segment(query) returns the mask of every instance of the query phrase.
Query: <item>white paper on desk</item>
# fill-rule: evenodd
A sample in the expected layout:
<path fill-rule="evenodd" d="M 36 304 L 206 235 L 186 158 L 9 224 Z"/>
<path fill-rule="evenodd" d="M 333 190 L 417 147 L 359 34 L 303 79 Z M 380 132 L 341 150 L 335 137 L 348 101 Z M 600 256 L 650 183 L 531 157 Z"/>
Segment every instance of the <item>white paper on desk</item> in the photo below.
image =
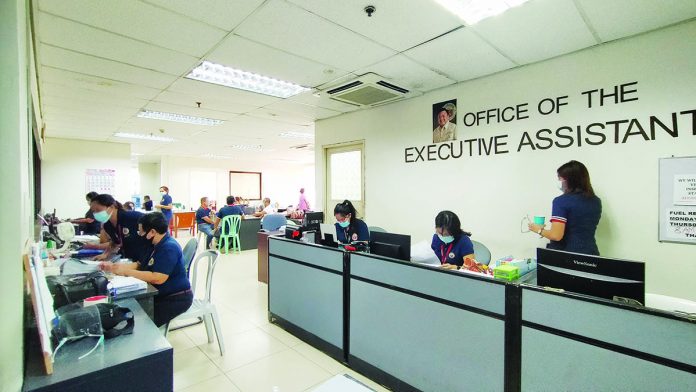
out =
<path fill-rule="evenodd" d="M 85 243 L 94 242 L 99 242 L 99 237 L 95 235 L 77 235 L 73 237 L 72 241 L 75 242 Z"/>
<path fill-rule="evenodd" d="M 147 288 L 147 283 L 139 279 L 132 277 L 116 276 L 111 279 L 107 287 L 121 293 L 132 291 L 143 290 Z"/>

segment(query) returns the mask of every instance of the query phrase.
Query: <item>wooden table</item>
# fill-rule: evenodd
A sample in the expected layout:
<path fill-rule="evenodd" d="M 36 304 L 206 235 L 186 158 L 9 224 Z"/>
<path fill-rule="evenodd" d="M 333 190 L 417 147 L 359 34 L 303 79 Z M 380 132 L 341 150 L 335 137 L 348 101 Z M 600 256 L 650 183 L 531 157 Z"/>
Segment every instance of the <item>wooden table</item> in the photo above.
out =
<path fill-rule="evenodd" d="M 261 231 L 257 233 L 258 262 L 258 278 L 257 278 L 259 282 L 268 283 L 268 236 L 282 234 L 282 231 L 268 232 Z"/>

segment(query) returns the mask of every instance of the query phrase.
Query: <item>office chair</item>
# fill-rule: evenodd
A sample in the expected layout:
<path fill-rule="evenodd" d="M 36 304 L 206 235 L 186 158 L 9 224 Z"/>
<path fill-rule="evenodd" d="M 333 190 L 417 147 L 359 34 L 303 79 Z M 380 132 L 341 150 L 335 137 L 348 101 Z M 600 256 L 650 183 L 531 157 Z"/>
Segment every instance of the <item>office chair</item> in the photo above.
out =
<path fill-rule="evenodd" d="M 491 262 L 491 255 L 490 251 L 486 246 L 481 243 L 477 241 L 472 241 L 476 260 L 479 263 L 487 265 Z"/>
<path fill-rule="evenodd" d="M 269 214 L 263 217 L 261 224 L 262 229 L 269 231 L 277 231 L 282 226 L 287 225 L 287 218 L 283 214 L 279 214 Z"/>

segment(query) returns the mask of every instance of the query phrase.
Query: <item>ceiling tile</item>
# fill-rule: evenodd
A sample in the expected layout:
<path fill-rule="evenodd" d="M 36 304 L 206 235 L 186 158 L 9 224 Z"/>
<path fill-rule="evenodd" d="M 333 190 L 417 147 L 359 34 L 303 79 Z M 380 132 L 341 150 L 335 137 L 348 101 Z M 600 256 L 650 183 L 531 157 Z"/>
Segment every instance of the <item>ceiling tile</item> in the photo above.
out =
<path fill-rule="evenodd" d="M 525 64 L 539 61 L 564 54 L 597 44 L 594 38 L 571 0 L 534 0 L 509 10 L 499 16 L 486 19 L 470 27 L 485 39 L 518 64 Z"/>
<path fill-rule="evenodd" d="M 133 66 L 83 54 L 67 50 L 44 44 L 41 44 L 39 50 L 42 65 L 44 65 L 84 74 L 162 89 L 174 82 L 178 77 Z"/>
<path fill-rule="evenodd" d="M 62 1 L 52 0 L 39 0 L 39 9 L 46 12 L 126 36 L 191 55 L 201 57 L 206 53 L 226 35 L 226 31 L 194 20 L 173 12 L 139 1 L 79 0 Z"/>
<path fill-rule="evenodd" d="M 139 98 L 149 100 L 155 97 L 162 90 L 158 89 L 102 78 L 87 75 L 46 66 L 42 66 L 40 73 L 40 80 L 45 83 L 48 83 L 98 92 L 111 96 Z"/>
<path fill-rule="evenodd" d="M 420 46 L 404 52 L 405 55 L 458 81 L 463 81 L 515 67 L 515 64 L 498 52 L 468 28 L 462 28 Z"/>
<path fill-rule="evenodd" d="M 237 28 L 236 33 L 251 40 L 264 43 L 276 48 L 325 64 L 351 71 L 382 60 L 394 54 L 393 50 L 389 49 L 344 28 L 328 21 L 301 8 L 281 0 L 270 0 Z"/>
<path fill-rule="evenodd" d="M 296 56 L 292 54 L 259 43 L 253 42 L 236 35 L 231 35 L 220 44 L 206 59 L 216 63 L 222 64 L 230 67 L 263 75 L 309 87 L 313 87 L 332 80 L 339 76 L 347 73 L 347 71 Z"/>
<path fill-rule="evenodd" d="M 280 98 L 264 95 L 205 82 L 185 78 L 181 78 L 174 83 L 169 87 L 168 91 L 178 92 L 201 97 L 203 102 L 208 99 L 215 100 L 222 100 L 234 104 L 242 104 L 260 107 L 280 100 Z"/>
<path fill-rule="evenodd" d="M 227 31 L 230 31 L 240 23 L 254 11 L 265 0 L 146 0 L 144 1 L 173 11 L 185 16 L 214 26 Z"/>
<path fill-rule="evenodd" d="M 204 96 L 201 94 L 195 94 L 181 93 L 170 91 L 164 91 L 154 99 L 155 102 L 159 102 L 180 105 L 194 107 L 197 102 L 201 102 L 201 108 L 238 114 L 250 111 L 260 107 L 260 105 L 253 105 L 231 102 L 221 99 L 212 98 Z"/>
<path fill-rule="evenodd" d="M 326 95 L 317 96 L 313 91 L 307 91 L 307 92 L 299 94 L 289 98 L 287 100 L 320 107 L 344 113 L 354 111 L 360 108 L 357 106 L 348 104 L 328 98 Z"/>
<path fill-rule="evenodd" d="M 271 120 L 286 124 L 286 125 L 308 125 L 313 123 L 314 119 L 309 115 L 287 111 L 275 108 L 273 109 L 264 107 L 257 109 L 246 114 L 248 116 Z"/>
<path fill-rule="evenodd" d="M 637 34 L 696 17 L 696 0 L 614 0 L 610 1 L 602 0 L 577 0 L 577 4 L 584 12 L 592 26 L 603 41 L 608 41 Z"/>
<path fill-rule="evenodd" d="M 373 72 L 402 87 L 412 90 L 424 92 L 449 85 L 456 82 L 431 70 L 424 66 L 417 63 L 403 55 L 399 54 L 381 62 L 362 69 L 355 72 L 362 74 Z"/>
<path fill-rule="evenodd" d="M 341 114 L 341 112 L 301 103 L 291 101 L 286 99 L 266 106 L 264 108 L 272 111 L 275 110 L 296 114 L 313 120 L 331 117 Z"/>
<path fill-rule="evenodd" d="M 144 99 L 134 98 L 108 94 L 104 92 L 85 89 L 76 87 L 44 82 L 42 85 L 42 97 L 56 97 L 56 98 L 89 104 L 94 103 L 98 104 L 111 105 L 138 109 L 147 104 L 148 100 Z"/>
<path fill-rule="evenodd" d="M 145 109 L 149 110 L 182 114 L 193 116 L 203 117 L 215 119 L 226 120 L 236 117 L 239 114 L 202 108 L 198 108 L 192 105 L 179 105 L 153 101 L 145 105 Z"/>
<path fill-rule="evenodd" d="M 198 58 L 111 33 L 41 12 L 39 16 L 39 35 L 41 42 L 55 46 L 99 57 L 113 60 L 160 72 L 172 74 L 177 76 L 187 72 L 197 64 Z"/>
<path fill-rule="evenodd" d="M 361 0 L 345 0 L 340 2 L 320 0 L 288 0 L 310 12 L 325 18 L 384 45 L 398 51 L 403 51 L 445 33 L 462 25 L 461 21 L 454 15 L 432 1 L 414 0 L 372 0 L 368 4 L 375 6 L 376 10 L 371 17 L 367 16 L 364 9 L 368 2 Z"/>
<path fill-rule="evenodd" d="M 85 99 L 69 99 L 52 96 L 42 96 L 42 103 L 46 109 L 51 106 L 55 109 L 62 109 L 103 114 L 110 114 L 122 116 L 128 114 L 133 115 L 138 112 L 139 108 L 135 107 L 125 107 L 112 104 L 114 103 L 96 102 Z"/>

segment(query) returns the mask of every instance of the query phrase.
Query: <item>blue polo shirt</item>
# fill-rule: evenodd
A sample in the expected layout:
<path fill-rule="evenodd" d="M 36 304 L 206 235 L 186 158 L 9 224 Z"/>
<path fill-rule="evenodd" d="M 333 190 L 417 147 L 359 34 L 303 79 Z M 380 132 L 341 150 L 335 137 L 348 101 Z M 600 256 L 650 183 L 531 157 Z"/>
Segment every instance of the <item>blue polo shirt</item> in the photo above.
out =
<path fill-rule="evenodd" d="M 551 222 L 565 223 L 565 229 L 563 238 L 559 241 L 552 241 L 548 244 L 547 248 L 592 255 L 599 255 L 599 251 L 595 239 L 595 232 L 601 216 L 602 209 L 601 200 L 596 196 L 587 197 L 579 193 L 569 193 L 556 197 L 553 201 Z"/>
<path fill-rule="evenodd" d="M 338 243 L 349 243 L 352 241 L 369 241 L 369 231 L 368 227 L 365 222 L 359 219 L 355 219 L 347 228 L 343 228 L 337 223 L 335 223 L 337 238 Z"/>
<path fill-rule="evenodd" d="M 432 239 L 431 247 L 441 264 L 445 263 L 459 266 L 461 267 L 464 262 L 464 256 L 474 253 L 473 243 L 468 236 L 463 234 L 455 238 L 450 244 L 446 244 L 435 234 Z"/>
<path fill-rule="evenodd" d="M 115 228 L 110 221 L 105 222 L 102 227 L 113 243 L 120 245 L 120 254 L 125 257 L 135 261 L 142 261 L 152 249 L 152 244 L 143 237 L 138 235 L 138 220 L 144 215 L 140 212 L 134 211 L 117 210 L 117 224 Z"/>
<path fill-rule="evenodd" d="M 151 211 L 153 207 L 153 203 L 152 200 L 148 200 L 143 203 L 143 208 L 147 211 Z"/>
<path fill-rule="evenodd" d="M 234 205 L 226 205 L 219 210 L 217 214 L 217 217 L 222 219 L 226 216 L 231 215 L 244 215 L 244 213 L 240 206 Z"/>
<path fill-rule="evenodd" d="M 211 210 L 208 208 L 199 207 L 196 212 L 196 220 L 197 224 L 209 223 L 202 218 L 210 216 L 209 215 Z"/>
<path fill-rule="evenodd" d="M 154 248 L 147 260 L 140 264 L 140 270 L 160 273 L 168 275 L 168 279 L 162 284 L 152 284 L 159 292 L 156 296 L 163 297 L 186 290 L 191 288 L 184 266 L 184 259 L 182 250 L 177 241 L 168 235 L 165 235 L 162 239 Z"/>
<path fill-rule="evenodd" d="M 172 198 L 168 193 L 163 195 L 161 200 L 159 205 L 168 206 L 172 204 Z M 161 209 L 161 211 L 164 215 L 167 220 L 167 222 L 171 221 L 172 216 L 173 212 L 171 209 Z"/>
<path fill-rule="evenodd" d="M 94 213 L 90 209 L 85 213 L 85 218 L 93 219 L 93 223 L 84 223 L 81 227 L 85 234 L 91 234 L 98 235 L 101 230 L 101 223 L 94 218 Z"/>

